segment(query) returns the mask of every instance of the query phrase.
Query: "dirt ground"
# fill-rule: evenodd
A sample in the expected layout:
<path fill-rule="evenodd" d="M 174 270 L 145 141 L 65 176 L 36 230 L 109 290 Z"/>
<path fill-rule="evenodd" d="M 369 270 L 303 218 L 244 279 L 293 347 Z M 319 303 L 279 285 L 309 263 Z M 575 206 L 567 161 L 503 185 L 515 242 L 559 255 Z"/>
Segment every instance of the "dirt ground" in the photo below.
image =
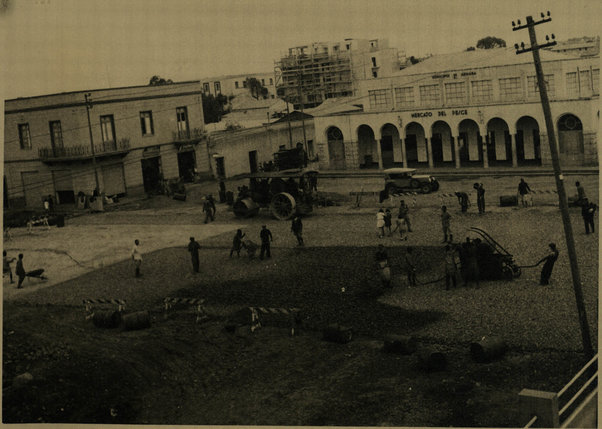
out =
<path fill-rule="evenodd" d="M 462 240 L 471 225 L 483 228 L 504 245 L 520 265 L 530 265 L 543 256 L 548 242 L 555 241 L 561 250 L 549 287 L 538 286 L 538 269 L 524 269 L 521 277 L 511 282 L 499 281 L 483 282 L 480 289 L 461 287 L 447 292 L 438 280 L 442 272 L 442 250 L 437 208 L 441 200 L 436 194 L 421 197 L 411 211 L 414 231 L 408 241 L 376 238 L 374 206 L 350 210 L 348 206 L 320 208 L 304 220 L 305 248 L 296 248 L 289 223 L 274 221 L 264 214 L 240 223 L 220 205 L 221 216 L 214 224 L 202 225 L 195 202 L 155 209 L 151 207 L 72 219 L 58 236 L 57 229 L 31 237 L 19 234 L 4 246 L 12 252 L 37 248 L 44 242 L 63 260 L 61 250 L 81 257 L 82 271 L 60 267 L 68 280 L 51 284 L 27 284 L 23 291 L 10 292 L 5 280 L 3 324 L 3 422 L 195 424 L 430 426 L 515 426 L 526 423 L 518 420 L 518 393 L 523 387 L 557 392 L 584 363 L 559 211 L 551 204 L 525 209 L 492 207 L 485 216 L 459 213 L 458 207 L 451 206 L 453 232 Z M 598 293 L 597 289 L 598 235 L 584 235 L 579 211 L 571 210 L 589 324 L 597 348 Z M 81 303 L 84 298 L 126 298 L 128 312 L 150 310 L 152 325 L 148 330 L 96 329 Z M 251 334 L 248 324 L 228 333 L 225 327 L 233 313 L 248 306 L 301 308 L 301 323 L 296 336 L 289 336 L 289 320 L 264 319 L 264 326 Z M 263 261 L 228 257 L 233 229 L 241 227 L 257 243 L 260 226 L 266 222 L 274 235 L 273 258 Z M 504 338 L 510 349 L 503 358 L 484 364 L 471 360 L 469 344 L 489 336 Z M 375 249 L 380 242 L 387 246 L 393 267 L 393 289 L 381 291 L 373 261 Z M 383 352 L 383 340 L 388 334 L 413 335 L 419 342 L 419 351 L 409 356 Z M 196 324 L 194 308 L 183 306 L 164 312 L 164 297 L 202 297 L 210 320 Z M 415 247 L 420 261 L 418 279 L 425 285 L 407 288 L 402 261 L 408 245 Z M 127 259 L 131 236 L 140 236 L 145 248 L 142 279 L 133 279 L 133 267 Z M 322 340 L 322 328 L 334 322 L 353 328 L 354 339 L 345 345 Z M 425 372 L 418 357 L 427 348 L 446 355 L 446 370 Z M 200 275 L 192 275 L 189 256 L 184 247 L 190 234 L 198 237 L 202 246 Z M 34 378 L 26 384 L 13 383 L 14 377 L 28 371 Z M 498 189 L 512 188 L 503 177 Z M 87 240 L 74 239 L 84 230 Z M 104 267 L 93 264 L 105 258 Z M 455 183 L 468 188 L 468 181 Z"/>

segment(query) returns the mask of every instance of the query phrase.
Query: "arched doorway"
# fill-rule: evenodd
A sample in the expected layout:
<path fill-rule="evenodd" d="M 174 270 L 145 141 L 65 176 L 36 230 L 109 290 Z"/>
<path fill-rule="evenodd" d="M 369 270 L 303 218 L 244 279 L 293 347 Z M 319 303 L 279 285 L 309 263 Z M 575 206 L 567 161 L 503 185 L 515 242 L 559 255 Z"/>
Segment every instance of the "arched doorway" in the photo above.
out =
<path fill-rule="evenodd" d="M 479 131 L 479 128 L 476 122 L 470 119 L 466 119 L 461 121 L 458 128 L 459 132 L 458 142 L 459 150 L 460 164 L 465 166 L 470 165 L 483 165 L 482 148 L 482 138 Z"/>
<path fill-rule="evenodd" d="M 491 166 L 495 166 L 512 165 L 512 151 L 511 138 L 508 125 L 502 118 L 492 118 L 487 125 L 487 135 L 486 140 L 488 163 Z"/>
<path fill-rule="evenodd" d="M 381 156 L 383 168 L 390 168 L 394 166 L 396 157 L 401 163 L 401 147 L 399 137 L 399 133 L 397 129 L 394 125 L 387 123 L 381 129 Z M 397 156 L 393 153 L 397 150 Z"/>
<path fill-rule="evenodd" d="M 378 154 L 374 132 L 370 126 L 366 125 L 360 125 L 357 132 L 358 138 L 358 156 L 360 168 L 378 168 Z"/>
<path fill-rule="evenodd" d="M 445 121 L 436 121 L 432 126 L 432 134 L 431 145 L 433 161 L 433 164 L 436 168 L 438 166 L 453 165 L 455 160 L 452 134 L 450 126 Z"/>
<path fill-rule="evenodd" d="M 538 122 L 535 119 L 529 116 L 522 116 L 517 122 L 516 127 L 517 131 L 516 138 L 517 166 L 541 166 L 541 160 L 540 138 Z"/>
<path fill-rule="evenodd" d="M 331 169 L 345 169 L 345 152 L 343 135 L 340 129 L 333 126 L 327 129 L 327 136 L 329 156 L 330 166 Z"/>
<path fill-rule="evenodd" d="M 411 122 L 406 127 L 406 136 L 405 140 L 406 152 L 406 163 L 408 167 L 415 167 L 428 165 L 428 156 L 424 128 L 419 123 Z"/>
<path fill-rule="evenodd" d="M 566 114 L 558 119 L 558 141 L 559 155 L 561 160 L 566 165 L 583 165 L 584 159 L 584 143 L 582 123 L 578 117 L 572 114 Z"/>

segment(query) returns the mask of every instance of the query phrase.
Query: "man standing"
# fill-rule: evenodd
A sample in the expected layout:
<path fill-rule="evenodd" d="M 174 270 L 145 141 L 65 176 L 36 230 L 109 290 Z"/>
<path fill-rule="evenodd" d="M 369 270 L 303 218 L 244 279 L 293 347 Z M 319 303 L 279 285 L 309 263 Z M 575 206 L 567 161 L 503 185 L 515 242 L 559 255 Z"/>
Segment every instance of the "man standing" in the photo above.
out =
<path fill-rule="evenodd" d="M 559 253 L 556 247 L 555 243 L 549 243 L 549 251 L 548 255 L 541 259 L 537 264 L 537 265 L 545 261 L 544 265 L 541 272 L 540 281 L 540 285 L 549 285 L 549 280 L 555 263 L 559 255 Z"/>
<path fill-rule="evenodd" d="M 522 177 L 518 186 L 518 195 L 519 193 L 521 203 L 523 207 L 528 207 L 529 203 L 529 201 L 528 201 L 531 190 L 529 186 L 524 180 Z"/>
<path fill-rule="evenodd" d="M 266 226 L 267 225 L 262 225 L 262 229 L 260 232 L 261 245 L 260 256 L 260 260 L 264 259 L 264 253 L 267 258 L 271 258 L 270 243 L 273 239 L 271 232 Z"/>
<path fill-rule="evenodd" d="M 204 223 L 207 224 L 209 220 L 213 221 L 214 220 L 213 213 L 213 209 L 210 201 L 208 197 L 208 196 L 204 198 L 203 207 L 202 211 L 205 213 L 205 218 Z"/>
<path fill-rule="evenodd" d="M 455 192 L 455 194 L 461 207 L 461 211 L 464 213 L 467 212 L 467 209 L 470 204 L 469 198 L 467 193 L 463 192 Z"/>
<path fill-rule="evenodd" d="M 196 242 L 194 237 L 190 237 L 190 241 L 188 246 L 188 250 L 191 254 L 193 270 L 195 273 L 199 273 L 199 251 L 201 247 L 198 242 Z"/>
<path fill-rule="evenodd" d="M 135 277 L 141 277 L 142 275 L 140 271 L 141 264 L 142 262 L 142 258 L 141 253 L 139 247 L 140 243 L 138 239 L 136 239 L 134 243 L 134 245 L 131 252 L 132 259 L 134 263 L 135 267 Z"/>
<path fill-rule="evenodd" d="M 242 231 L 243 230 L 238 229 L 233 239 L 233 244 L 230 253 L 230 257 L 233 257 L 232 256 L 235 251 L 237 252 L 237 256 L 240 257 L 240 251 L 243 246 L 243 244 L 242 240 L 245 235 Z"/>
<path fill-rule="evenodd" d="M 291 230 L 297 239 L 298 243 L 299 246 L 303 246 L 304 242 L 302 236 L 302 231 L 303 227 L 301 218 L 299 215 L 295 215 L 292 221 Z"/>
<path fill-rule="evenodd" d="M 381 280 L 383 286 L 387 288 L 391 287 L 391 272 L 388 259 L 388 255 L 383 245 L 379 244 L 375 257 Z"/>
<path fill-rule="evenodd" d="M 449 244 L 447 244 L 445 248 L 445 278 L 446 290 L 449 290 L 450 279 L 454 289 L 456 285 L 457 267 L 457 254 L 456 249 Z"/>
<path fill-rule="evenodd" d="M 207 200 L 208 200 L 212 211 L 211 215 L 211 219 L 212 221 L 215 220 L 216 212 L 216 206 L 214 198 L 212 194 L 210 194 L 207 196 Z"/>
<path fill-rule="evenodd" d="M 451 216 L 447 211 L 447 207 L 442 205 L 441 210 L 441 217 L 442 229 L 444 236 L 443 244 L 444 243 L 448 242 L 448 236 L 450 244 L 452 241 L 452 235 L 450 227 L 450 222 Z"/>
<path fill-rule="evenodd" d="M 409 215 L 409 207 L 406 205 L 404 200 L 400 200 L 400 204 L 398 217 L 400 217 L 404 219 L 407 226 L 407 230 L 408 232 L 412 232 Z"/>
<path fill-rule="evenodd" d="M 22 253 L 18 255 L 18 260 L 16 266 L 16 273 L 19 279 L 17 288 L 22 288 L 22 284 L 26 276 L 26 273 L 24 269 L 23 262 L 23 255 Z"/>
<path fill-rule="evenodd" d="M 473 187 L 477 192 L 477 202 L 479 214 L 481 214 L 485 213 L 485 190 L 482 183 L 475 183 Z"/>
<path fill-rule="evenodd" d="M 595 231 L 594 217 L 597 206 L 594 202 L 589 202 L 587 198 L 585 198 L 582 207 L 582 216 L 584 220 L 586 234 L 590 234 L 590 227 L 593 234 Z"/>

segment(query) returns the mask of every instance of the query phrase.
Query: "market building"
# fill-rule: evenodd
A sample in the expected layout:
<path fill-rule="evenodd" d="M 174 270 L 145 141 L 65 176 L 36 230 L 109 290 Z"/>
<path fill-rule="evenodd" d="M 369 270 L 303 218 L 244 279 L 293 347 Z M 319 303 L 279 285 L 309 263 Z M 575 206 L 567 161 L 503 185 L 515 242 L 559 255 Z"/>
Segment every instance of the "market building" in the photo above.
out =
<path fill-rule="evenodd" d="M 516 55 L 513 48 L 498 48 L 434 56 L 398 72 L 394 76 L 361 81 L 358 95 L 346 103 L 361 103 L 364 111 L 330 115 L 314 115 L 317 148 L 322 169 L 386 168 L 396 166 L 433 168 L 440 167 L 460 168 L 470 166 L 484 167 L 499 166 L 551 165 L 547 133 L 531 55 Z M 598 165 L 597 132 L 599 121 L 599 56 L 587 57 L 540 51 L 562 163 L 568 166 L 583 166 Z"/>
<path fill-rule="evenodd" d="M 73 203 L 80 191 L 89 196 L 97 188 L 106 195 L 132 195 L 152 192 L 161 186 L 161 181 L 209 171 L 201 97 L 200 80 L 156 86 L 138 86 L 70 92 L 6 100 L 4 123 L 4 182 L 5 202 L 11 207 L 41 208 L 44 200 L 50 194 L 57 203 Z M 86 93 L 90 102 L 86 104 Z"/>

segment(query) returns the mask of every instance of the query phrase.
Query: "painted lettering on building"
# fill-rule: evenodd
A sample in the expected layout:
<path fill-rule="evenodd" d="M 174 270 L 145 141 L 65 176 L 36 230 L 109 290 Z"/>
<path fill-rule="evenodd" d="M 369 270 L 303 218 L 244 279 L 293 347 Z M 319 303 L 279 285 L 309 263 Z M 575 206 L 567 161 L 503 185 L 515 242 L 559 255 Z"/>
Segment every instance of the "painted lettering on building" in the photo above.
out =
<path fill-rule="evenodd" d="M 433 79 L 446 78 L 450 77 L 450 76 L 449 72 L 448 74 L 444 74 L 434 75 L 432 77 Z"/>
<path fill-rule="evenodd" d="M 468 72 L 463 72 L 462 71 L 461 76 L 472 76 L 476 75 L 476 72 L 475 71 L 472 71 Z"/>
<path fill-rule="evenodd" d="M 432 117 L 433 113 L 434 112 L 414 112 L 416 113 L 412 113 L 411 116 L 413 118 L 431 117 Z"/>
<path fill-rule="evenodd" d="M 411 113 L 411 118 L 422 118 L 431 117 L 434 115 L 434 112 L 430 112 L 415 112 Z M 464 116 L 468 115 L 468 109 L 455 109 L 450 111 L 451 116 Z M 448 116 L 448 111 L 435 111 L 436 116 L 440 117 L 444 117 Z"/>
<path fill-rule="evenodd" d="M 462 109 L 458 110 L 452 110 L 452 115 L 457 116 L 464 116 L 468 114 L 467 111 L 467 109 Z"/>

